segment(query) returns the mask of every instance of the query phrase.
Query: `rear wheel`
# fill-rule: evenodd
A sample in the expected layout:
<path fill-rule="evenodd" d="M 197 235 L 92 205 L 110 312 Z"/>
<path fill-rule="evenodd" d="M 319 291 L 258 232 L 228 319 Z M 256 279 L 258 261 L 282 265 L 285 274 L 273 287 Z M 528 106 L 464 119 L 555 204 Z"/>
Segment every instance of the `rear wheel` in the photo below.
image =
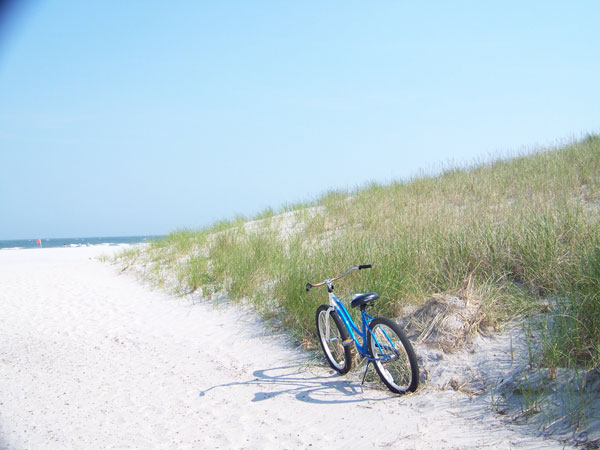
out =
<path fill-rule="evenodd" d="M 351 354 L 350 345 L 351 341 L 348 340 L 348 333 L 341 319 L 336 311 L 328 305 L 320 305 L 316 312 L 316 326 L 321 345 L 330 366 L 341 374 L 347 373 L 351 367 Z"/>
<path fill-rule="evenodd" d="M 375 318 L 369 325 L 370 331 L 368 335 L 368 348 L 374 360 L 373 362 L 379 376 L 389 389 L 396 393 L 414 392 L 418 388 L 419 372 L 415 353 L 410 342 L 398 324 L 388 318 Z"/>

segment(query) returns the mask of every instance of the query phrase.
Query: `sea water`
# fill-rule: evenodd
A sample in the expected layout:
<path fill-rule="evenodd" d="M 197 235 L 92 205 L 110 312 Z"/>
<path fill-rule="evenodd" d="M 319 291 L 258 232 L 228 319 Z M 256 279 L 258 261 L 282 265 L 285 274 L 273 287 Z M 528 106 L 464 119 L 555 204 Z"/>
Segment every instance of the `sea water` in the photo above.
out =
<path fill-rule="evenodd" d="M 39 239 L 42 248 L 74 247 L 98 245 L 140 244 L 159 239 L 164 236 L 112 236 L 110 237 L 92 237 L 70 238 L 47 238 Z M 24 240 L 0 240 L 0 249 L 17 249 L 40 248 L 40 244 L 37 239 L 26 239 Z"/>

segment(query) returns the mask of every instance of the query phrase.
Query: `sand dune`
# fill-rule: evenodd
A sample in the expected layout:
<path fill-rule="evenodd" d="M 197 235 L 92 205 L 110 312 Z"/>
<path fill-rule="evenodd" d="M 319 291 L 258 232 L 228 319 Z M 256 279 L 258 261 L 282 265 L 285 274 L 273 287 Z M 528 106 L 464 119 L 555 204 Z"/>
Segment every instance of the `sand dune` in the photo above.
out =
<path fill-rule="evenodd" d="M 234 449 L 327 448 L 361 449 L 378 448 L 529 448 L 564 448 L 562 443 L 536 436 L 533 428 L 508 424 L 491 411 L 483 396 L 474 400 L 459 392 L 443 391 L 430 387 L 400 398 L 375 385 L 362 386 L 356 379 L 338 376 L 281 337 L 265 331 L 249 311 L 228 305 L 195 304 L 152 290 L 109 265 L 96 261 L 98 255 L 115 249 L 94 247 L 0 251 L 0 449 L 163 449 L 230 448 Z"/>

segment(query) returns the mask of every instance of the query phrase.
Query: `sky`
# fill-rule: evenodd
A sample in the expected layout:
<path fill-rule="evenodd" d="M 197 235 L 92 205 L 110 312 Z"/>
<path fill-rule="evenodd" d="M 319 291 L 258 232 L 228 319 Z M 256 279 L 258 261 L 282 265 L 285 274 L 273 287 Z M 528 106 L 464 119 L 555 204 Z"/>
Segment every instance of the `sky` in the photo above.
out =
<path fill-rule="evenodd" d="M 508 1 L 498 2 L 316 1 L 124 1 L 32 0 L 25 2 L 0 2 L 0 161 L 0 239 L 164 234 L 182 228 L 201 228 L 219 220 L 255 215 L 267 208 L 314 200 L 328 190 L 349 190 L 374 182 L 383 184 L 443 168 L 556 145 L 600 131 L 600 2 Z"/>

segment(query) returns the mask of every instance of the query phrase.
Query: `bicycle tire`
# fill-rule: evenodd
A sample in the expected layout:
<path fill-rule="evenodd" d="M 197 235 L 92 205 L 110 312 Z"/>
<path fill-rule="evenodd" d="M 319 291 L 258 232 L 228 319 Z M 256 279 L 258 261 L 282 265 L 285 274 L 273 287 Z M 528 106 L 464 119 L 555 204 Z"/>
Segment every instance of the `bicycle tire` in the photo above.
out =
<path fill-rule="evenodd" d="M 328 305 L 320 305 L 316 312 L 316 324 L 317 332 L 321 345 L 323 351 L 330 366 L 335 370 L 341 374 L 347 373 L 351 367 L 351 350 L 348 341 L 349 336 L 346 328 L 338 314 L 334 309 L 327 314 L 331 307 Z M 329 319 L 329 336 L 327 336 L 327 331 L 326 322 L 328 317 Z"/>
<path fill-rule="evenodd" d="M 419 381 L 419 372 L 416 355 L 410 342 L 398 324 L 390 319 L 380 317 L 373 320 L 369 323 L 368 340 L 368 349 L 374 359 L 373 363 L 380 378 L 391 391 L 400 394 L 413 392 L 417 389 Z"/>

